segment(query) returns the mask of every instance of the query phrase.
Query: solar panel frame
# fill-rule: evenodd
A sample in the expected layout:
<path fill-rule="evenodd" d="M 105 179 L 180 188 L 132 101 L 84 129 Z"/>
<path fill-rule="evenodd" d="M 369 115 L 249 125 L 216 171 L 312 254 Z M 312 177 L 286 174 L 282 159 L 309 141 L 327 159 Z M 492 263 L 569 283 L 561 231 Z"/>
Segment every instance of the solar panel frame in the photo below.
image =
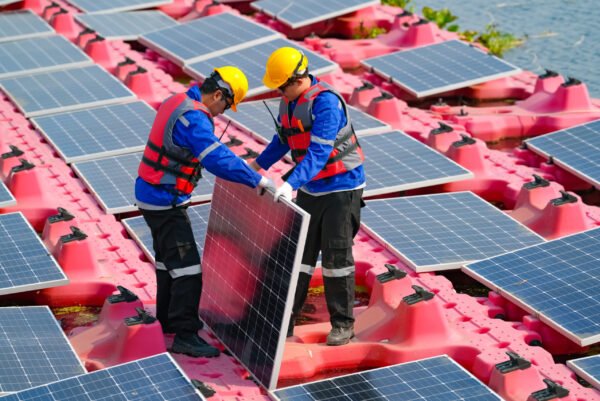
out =
<path fill-rule="evenodd" d="M 88 28 L 93 30 L 102 37 L 109 40 L 124 40 L 126 41 L 137 40 L 141 35 L 169 27 L 180 25 L 177 21 L 161 11 L 154 10 L 148 11 L 136 11 L 106 14 L 102 13 L 98 14 L 79 14 L 75 15 L 76 20 Z M 148 30 L 141 25 L 151 25 Z"/>
<path fill-rule="evenodd" d="M 580 377 L 597 389 L 600 390 L 600 354 L 590 356 L 567 361 L 567 365 Z"/>
<path fill-rule="evenodd" d="M 206 73 L 211 73 L 215 66 L 224 65 L 234 65 L 240 68 L 245 74 L 249 82 L 249 89 L 246 96 L 250 97 L 269 92 L 273 90 L 263 85 L 262 80 L 264 73 L 264 64 L 272 52 L 281 47 L 292 47 L 301 50 L 308 58 L 310 65 L 310 72 L 314 75 L 321 75 L 334 71 L 339 65 L 323 57 L 317 53 L 300 46 L 289 40 L 281 38 L 277 38 L 267 42 L 256 44 L 252 46 L 205 59 L 197 62 L 189 63 L 183 68 L 184 72 L 197 80 L 202 81 L 207 78 Z"/>
<path fill-rule="evenodd" d="M 41 37 L 55 34 L 56 33 L 53 28 L 40 17 L 30 10 L 19 10 L 17 11 L 0 13 L 0 39 L 0 43 L 10 41 L 18 40 L 35 37 Z M 14 32 L 15 26 L 21 27 L 25 26 L 31 29 L 27 31 Z M 11 24 L 10 26 L 13 30 L 12 33 L 8 33 L 9 24 L 9 20 Z"/>
<path fill-rule="evenodd" d="M 476 47 L 458 40 L 450 40 L 443 42 L 424 46 L 408 50 L 404 50 L 370 58 L 361 61 L 362 65 L 368 69 L 396 84 L 418 98 L 444 93 L 453 90 L 467 87 L 520 73 L 521 69 L 509 63 L 483 51 Z M 451 72 L 456 77 L 459 71 L 476 73 L 473 66 L 480 65 L 486 57 L 493 58 L 497 65 L 508 68 L 507 69 L 485 75 L 475 76 L 468 79 L 455 79 L 451 82 L 445 82 L 432 72 L 425 69 L 429 65 L 436 63 L 435 67 L 444 65 L 444 72 Z M 396 71 L 411 77 L 426 87 L 420 90 L 385 71 L 387 66 L 392 66 Z M 452 56 L 444 56 L 440 49 L 453 52 Z M 431 86 L 432 81 L 441 81 L 438 86 Z M 471 49 L 472 54 L 466 54 L 465 49 Z M 443 56 L 443 62 L 435 58 Z M 411 61 L 409 57 L 414 57 L 416 61 Z M 419 80 L 418 75 L 426 75 Z"/>
<path fill-rule="evenodd" d="M 302 2 L 291 0 L 286 1 L 278 0 L 262 0 L 251 3 L 251 7 L 295 29 L 351 13 L 358 10 L 379 4 L 379 0 L 361 0 L 357 1 L 339 0 L 340 1 L 330 0 L 326 2 L 318 0 L 303 0 Z M 294 16 L 301 14 L 302 11 L 310 12 L 313 16 L 302 19 L 292 20 L 288 17 L 280 15 L 282 13 Z M 330 6 L 330 9 L 322 10 L 322 6 Z M 274 10 L 268 6 L 275 7 Z"/>
<path fill-rule="evenodd" d="M 125 102 L 137 99 L 135 94 L 115 77 L 107 72 L 99 66 L 95 64 L 91 66 L 26 75 L 13 78 L 7 78 L 0 80 L 0 87 L 22 113 L 29 118 L 48 114 L 78 110 L 92 107 Z M 102 98 L 95 97 L 92 90 L 102 90 Z M 51 104 L 42 105 L 42 100 L 51 99 Z M 83 80 L 87 80 L 86 85 L 81 84 Z M 76 87 L 65 85 L 80 84 Z"/>
<path fill-rule="evenodd" d="M 561 262 L 569 268 L 574 268 L 563 259 L 545 250 L 549 249 L 552 251 L 556 248 L 563 247 L 571 241 L 577 242 L 586 236 L 595 235 L 600 239 L 600 228 L 595 228 L 585 231 L 536 245 L 530 246 L 473 263 L 466 264 L 461 268 L 465 273 L 481 283 L 492 289 L 533 315 L 574 342 L 582 346 L 590 345 L 600 341 L 600 322 L 596 321 L 588 322 L 588 330 L 590 325 L 598 329 L 594 332 L 585 331 L 585 336 L 578 336 L 575 332 L 549 317 L 546 312 L 540 310 L 520 296 L 515 295 L 508 289 L 502 287 L 475 270 L 479 266 L 493 265 L 500 268 L 495 261 L 510 256 L 512 265 L 516 267 L 518 262 L 527 263 L 527 269 L 522 272 L 530 274 L 536 271 L 541 278 L 539 282 L 531 283 L 531 279 L 520 279 L 515 283 L 510 283 L 513 288 L 516 284 L 520 290 L 528 289 L 533 286 L 537 292 L 546 293 L 541 287 L 552 284 L 542 273 L 549 275 L 548 271 L 553 263 Z M 546 297 L 543 307 L 548 309 L 555 313 L 558 307 L 562 312 L 573 312 L 573 310 L 569 311 L 565 304 L 560 302 L 558 293 Z M 544 254 L 540 256 L 548 264 L 542 269 L 533 265 L 520 255 L 543 250 Z M 581 273 L 591 277 L 579 281 L 589 286 L 596 285 L 595 295 L 600 284 L 599 276 L 592 276 L 593 271 L 591 266 Z M 573 288 L 573 285 L 560 279 L 561 288 Z M 499 272 L 504 274 L 504 280 L 515 276 L 503 269 Z M 577 310 L 582 320 L 593 320 L 583 315 Z M 581 255 L 575 255 L 572 259 L 579 258 L 579 262 L 584 263 Z M 596 300 L 586 294 L 586 300 L 594 299 L 599 306 L 600 300 Z M 582 294 L 573 291 L 571 295 L 575 297 Z M 595 319 L 600 319 L 600 313 L 596 313 Z M 585 309 L 595 306 L 588 303 Z M 596 258 L 592 263 L 598 263 Z"/>
<path fill-rule="evenodd" d="M 5 6 L 11 4 L 17 3 L 23 0 L 0 0 L 0 7 Z"/>
<path fill-rule="evenodd" d="M 527 148 L 540 155 L 548 158 L 552 158 L 553 163 L 596 187 L 600 190 L 600 163 L 597 156 L 600 152 L 600 120 L 595 120 L 586 123 L 526 140 Z M 583 166 L 578 168 L 575 164 Z"/>
<path fill-rule="evenodd" d="M 117 104 L 37 117 L 30 120 L 36 128 L 56 150 L 62 159 L 68 164 L 78 162 L 143 151 L 153 122 L 157 111 L 143 101 L 136 101 L 128 103 Z M 86 149 L 85 145 L 89 143 L 93 145 L 96 150 Z"/>
<path fill-rule="evenodd" d="M 6 185 L 3 181 L 0 181 L 0 207 L 5 208 L 3 207 L 8 207 L 13 206 L 17 204 L 17 202 L 13 195 Z"/>
<path fill-rule="evenodd" d="M 455 203 L 454 207 L 463 207 L 468 201 L 481 207 L 477 216 L 481 221 L 473 222 L 468 229 L 476 232 L 477 236 L 471 235 L 471 237 L 486 241 L 485 248 L 501 248 L 496 255 L 504 253 L 502 247 L 511 246 L 506 241 L 516 240 L 513 232 L 501 239 L 498 231 L 492 224 L 493 215 L 503 219 L 502 224 L 508 224 L 521 231 L 518 235 L 526 235 L 529 241 L 537 240 L 544 242 L 542 237 L 510 216 L 497 209 L 470 191 L 463 192 L 444 193 L 387 199 L 379 199 L 367 201 L 367 208 L 363 209 L 361 227 L 415 271 L 418 273 L 453 269 L 457 269 L 471 261 L 485 259 L 484 252 L 477 247 L 471 246 L 463 236 L 458 234 L 449 226 L 465 222 L 447 208 L 438 207 L 442 202 L 447 205 L 451 202 Z M 394 216 L 385 215 L 385 219 L 372 210 L 377 203 L 388 204 L 390 209 L 399 214 L 398 204 L 405 203 L 410 207 L 412 220 L 404 218 L 401 222 L 391 220 Z M 394 227 L 391 234 L 403 237 L 396 242 L 404 247 L 402 250 L 393 244 L 391 238 L 386 240 L 386 234 L 381 231 Z M 455 248 L 482 255 L 481 259 L 460 259 L 462 255 L 454 251 Z M 430 249 L 423 258 L 428 259 L 430 263 L 420 263 L 416 261 L 415 249 Z M 388 227 L 378 227 L 368 222 L 372 213 L 380 220 L 384 222 Z M 419 230 L 421 232 L 412 232 L 410 236 L 395 228 L 400 226 Z M 444 231 L 444 236 L 443 240 L 432 235 L 434 228 Z M 414 201 L 428 203 L 427 213 L 415 205 Z M 440 260 L 430 253 L 437 253 L 450 260 Z M 414 222 L 417 218 L 427 228 L 423 228 Z M 518 249 L 527 246 L 519 244 Z M 483 230 L 491 230 L 484 235 Z M 460 247 L 469 245 L 470 249 Z M 406 255 L 408 249 L 412 256 Z M 438 222 L 441 227 L 435 227 Z M 439 220 L 446 217 L 444 222 Z M 449 244 L 455 247 L 450 249 Z M 432 243 L 437 240 L 437 244 Z"/>
<path fill-rule="evenodd" d="M 113 0 L 109 1 L 103 0 L 104 1 L 90 0 L 67 0 L 71 5 L 77 8 L 84 13 L 89 14 L 94 14 L 113 13 L 137 10 L 161 6 L 162 5 L 171 4 L 174 0 Z M 107 5 L 112 2 L 113 6 Z"/>
<path fill-rule="evenodd" d="M 180 66 L 197 62 L 210 58 L 237 51 L 257 44 L 267 42 L 283 35 L 265 26 L 259 24 L 247 18 L 236 15 L 229 12 L 219 14 L 205 17 L 173 27 L 164 29 L 140 36 L 139 42 Z M 248 35 L 246 39 L 234 35 L 235 29 L 245 29 L 244 35 Z M 222 42 L 217 42 L 213 33 L 218 31 Z M 261 31 L 259 35 L 250 35 L 252 29 Z M 184 43 L 185 40 L 190 40 L 190 38 L 196 38 L 194 43 Z M 208 47 L 207 42 L 214 43 L 214 47 Z M 164 38 L 168 38 L 169 43 L 163 43 Z M 224 42 L 225 34 L 230 42 Z M 168 45 L 174 45 L 176 48 L 169 49 Z M 210 37 L 210 42 L 204 39 Z"/>

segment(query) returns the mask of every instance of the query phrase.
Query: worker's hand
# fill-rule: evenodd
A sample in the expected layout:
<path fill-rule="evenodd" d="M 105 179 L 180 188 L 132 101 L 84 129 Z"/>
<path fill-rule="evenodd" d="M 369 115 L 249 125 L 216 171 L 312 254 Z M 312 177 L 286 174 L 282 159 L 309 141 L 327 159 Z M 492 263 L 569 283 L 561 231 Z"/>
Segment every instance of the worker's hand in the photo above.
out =
<path fill-rule="evenodd" d="M 281 199 L 279 198 L 283 198 L 288 200 L 289 201 L 293 200 L 292 199 L 293 187 L 292 189 L 291 185 L 286 182 L 285 182 L 275 191 L 274 198 L 275 203 Z"/>
<path fill-rule="evenodd" d="M 254 159 L 253 161 L 249 163 L 249 166 L 254 169 L 254 170 L 258 172 L 260 169 L 261 171 L 261 167 Z"/>
<path fill-rule="evenodd" d="M 264 194 L 267 189 L 271 190 L 272 192 L 276 192 L 276 187 L 274 181 L 268 177 L 262 176 L 262 177 L 256 188 L 257 190 L 257 194 L 261 196 Z"/>

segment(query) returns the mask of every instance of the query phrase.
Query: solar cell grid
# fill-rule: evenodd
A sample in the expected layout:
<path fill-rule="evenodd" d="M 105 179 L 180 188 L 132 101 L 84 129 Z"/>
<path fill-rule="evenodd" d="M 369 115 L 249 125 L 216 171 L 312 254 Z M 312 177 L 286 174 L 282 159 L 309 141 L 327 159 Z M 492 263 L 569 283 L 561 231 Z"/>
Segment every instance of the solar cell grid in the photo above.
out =
<path fill-rule="evenodd" d="M 0 13 L 0 42 L 10 41 L 34 37 L 46 36 L 54 34 L 55 32 L 45 21 L 30 10 L 17 11 Z"/>
<path fill-rule="evenodd" d="M 169 27 L 179 25 L 176 21 L 162 12 L 153 10 L 155 11 L 139 11 L 118 13 L 102 14 L 80 14 L 76 15 L 76 19 L 84 25 L 96 32 L 105 39 L 116 40 L 136 40 L 141 35 Z"/>
<path fill-rule="evenodd" d="M 567 364 L 581 377 L 597 389 L 600 390 L 600 355 L 594 355 L 592 356 L 586 357 L 573 360 L 567 361 Z"/>
<path fill-rule="evenodd" d="M 0 207 L 6 207 L 13 206 L 17 204 L 16 200 L 10 191 L 4 183 L 4 182 L 0 181 Z"/>
<path fill-rule="evenodd" d="M 104 0 L 100 1 L 96 0 L 68 0 L 68 2 L 82 11 L 89 14 L 96 13 L 111 13 L 135 10 L 149 8 L 172 3 L 174 0 Z"/>

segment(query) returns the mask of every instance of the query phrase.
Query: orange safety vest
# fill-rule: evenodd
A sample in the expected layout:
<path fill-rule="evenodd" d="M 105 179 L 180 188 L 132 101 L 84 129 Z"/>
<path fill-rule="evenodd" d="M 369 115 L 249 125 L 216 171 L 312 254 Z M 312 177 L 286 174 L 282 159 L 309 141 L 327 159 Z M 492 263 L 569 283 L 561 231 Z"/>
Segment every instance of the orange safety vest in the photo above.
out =
<path fill-rule="evenodd" d="M 173 141 L 173 129 L 178 120 L 186 126 L 190 124 L 184 116 L 187 111 L 197 110 L 206 114 L 214 129 L 214 123 L 210 112 L 203 103 L 190 98 L 184 93 L 172 96 L 163 102 L 159 108 L 149 136 L 137 174 L 145 181 L 151 184 L 158 185 L 166 184 L 173 185 L 176 192 L 182 194 L 189 194 L 193 191 L 201 177 L 201 164 L 189 149 L 178 146 Z"/>

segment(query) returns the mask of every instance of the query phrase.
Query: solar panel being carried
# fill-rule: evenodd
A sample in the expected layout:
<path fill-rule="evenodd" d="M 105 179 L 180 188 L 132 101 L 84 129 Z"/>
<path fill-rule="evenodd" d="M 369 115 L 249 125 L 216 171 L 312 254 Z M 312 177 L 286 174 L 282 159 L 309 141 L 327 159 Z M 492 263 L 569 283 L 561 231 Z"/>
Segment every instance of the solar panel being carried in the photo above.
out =
<path fill-rule="evenodd" d="M 156 112 L 152 107 L 142 101 L 113 105 L 33 118 L 32 122 L 42 134 L 55 148 L 65 162 L 70 163 L 135 152 L 143 150 L 147 140 Z"/>
<path fill-rule="evenodd" d="M 392 53 L 367 59 L 361 62 L 362 64 L 384 78 L 389 79 L 418 98 L 442 93 L 452 90 L 466 87 L 519 73 L 521 70 L 507 62 L 459 40 L 453 40 L 444 42 Z"/>
<path fill-rule="evenodd" d="M 0 181 L 0 207 L 6 207 L 13 206 L 17 204 L 16 200 L 10 191 L 4 183 L 3 181 Z"/>
<path fill-rule="evenodd" d="M 180 66 L 204 60 L 209 58 L 236 51 L 280 37 L 279 33 L 247 18 L 226 12 L 216 15 L 200 18 L 187 23 L 142 35 L 138 41 Z"/>
<path fill-rule="evenodd" d="M 529 149 L 543 156 L 550 157 L 554 163 L 589 183 L 600 189 L 600 119 L 580 125 L 527 140 L 526 143 Z"/>
<path fill-rule="evenodd" d="M 204 248 L 202 266 L 204 284 L 200 310 L 201 317 L 229 350 L 265 388 L 272 389 L 276 386 L 296 284 L 308 226 L 309 215 L 293 203 L 286 201 L 274 203 L 272 193 L 258 196 L 255 190 L 242 185 L 217 179 L 215 187 Z"/>
<path fill-rule="evenodd" d="M 59 381 L 47 385 L 16 393 L 0 398 L 5 401 L 59 400 L 63 401 L 72 400 L 126 400 L 130 401 L 137 400 L 160 401 L 164 400 L 175 401 L 197 401 L 205 399 L 193 385 L 182 370 L 168 353 L 158 355 L 115 366 L 105 369 Z"/>
<path fill-rule="evenodd" d="M 244 72 L 248 79 L 249 85 L 248 97 L 253 96 L 271 91 L 272 90 L 263 85 L 262 80 L 265 70 L 265 64 L 271 53 L 275 50 L 281 47 L 293 47 L 302 51 L 308 57 L 311 74 L 316 75 L 324 74 L 332 71 L 337 68 L 337 64 L 309 50 L 297 45 L 293 42 L 286 39 L 276 39 L 265 43 L 261 43 L 244 49 L 234 51 L 207 59 L 199 62 L 192 63 L 184 68 L 184 71 L 197 80 L 203 81 L 213 70 L 214 66 L 227 65 L 234 65 L 240 68 Z"/>
<path fill-rule="evenodd" d="M 74 17 L 85 26 L 94 31 L 104 38 L 111 40 L 137 40 L 141 35 L 162 29 L 173 26 L 178 25 L 177 21 L 160 11 L 153 10 L 151 11 L 137 11 L 120 13 L 102 14 L 78 14 Z"/>
<path fill-rule="evenodd" d="M 417 272 L 435 271 L 459 268 L 466 263 L 483 259 L 527 246 L 542 243 L 544 239 L 520 223 L 471 192 L 458 192 L 369 201 L 362 212 L 362 225 Z"/>
<path fill-rule="evenodd" d="M 0 307 L 0 393 L 19 391 L 82 374 L 86 372 L 55 317 L 47 306 L 34 306 L 30 307 Z"/>
<path fill-rule="evenodd" d="M 93 13 L 111 13 L 144 9 L 172 3 L 174 0 L 104 0 L 100 1 L 96 0 L 66 0 L 72 5 L 79 9 L 84 13 L 92 14 Z"/>
<path fill-rule="evenodd" d="M 48 114 L 69 111 L 96 106 L 118 103 L 136 99 L 135 95 L 116 78 L 97 65 L 29 75 L 13 78 L 0 79 L 0 86 L 26 117 L 33 117 Z"/>
<path fill-rule="evenodd" d="M 576 234 L 466 265 L 462 269 L 469 275 L 536 316 L 541 320 L 583 347 L 600 341 L 600 263 L 600 227 Z"/>
<path fill-rule="evenodd" d="M 0 13 L 0 42 L 10 41 L 34 37 L 38 37 L 51 35 L 55 33 L 54 29 L 41 18 L 30 10 L 19 10 L 19 11 Z"/>
<path fill-rule="evenodd" d="M 21 213 L 21 212 L 0 215 L 0 255 L 0 295 L 22 292 L 59 286 L 68 284 L 68 279 L 45 247 L 36 233 Z"/>
<path fill-rule="evenodd" d="M 462 367 L 447 356 L 443 355 L 436 357 L 409 362 L 319 381 L 285 388 L 271 392 L 277 401 L 362 400 L 395 401 L 399 400 L 424 401 L 433 400 L 456 401 L 503 401 L 500 397 Z"/>
<path fill-rule="evenodd" d="M 580 377 L 597 389 L 600 390 L 600 355 L 595 355 L 591 356 L 567 361 L 567 365 Z"/>
<path fill-rule="evenodd" d="M 289 26 L 294 29 L 347 14 L 367 7 L 379 4 L 379 0 L 329 0 L 325 1 L 321 0 L 262 0 L 251 3 L 251 6 L 260 11 Z"/>

